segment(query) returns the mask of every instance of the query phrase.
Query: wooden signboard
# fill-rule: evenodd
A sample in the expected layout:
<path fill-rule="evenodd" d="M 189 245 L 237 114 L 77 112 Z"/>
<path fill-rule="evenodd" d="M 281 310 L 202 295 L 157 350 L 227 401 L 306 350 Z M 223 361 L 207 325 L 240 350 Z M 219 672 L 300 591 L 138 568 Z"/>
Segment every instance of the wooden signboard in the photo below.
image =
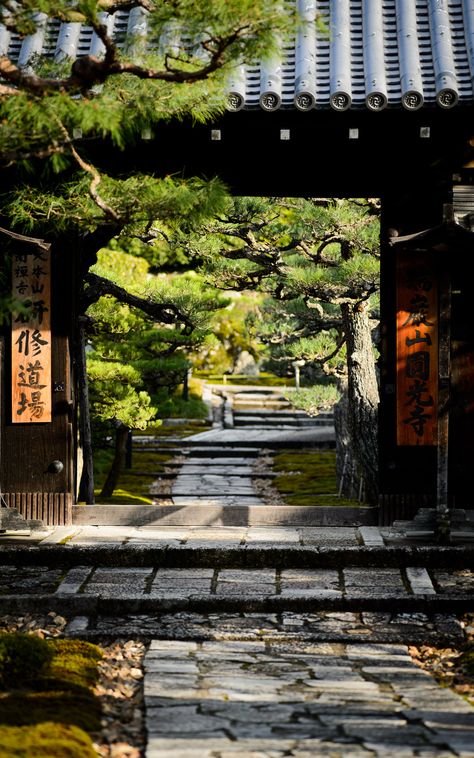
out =
<path fill-rule="evenodd" d="M 397 259 L 397 445 L 437 445 L 438 399 L 438 289 L 436 273 L 427 253 L 399 251 Z"/>
<path fill-rule="evenodd" d="M 52 422 L 51 333 L 51 254 L 49 246 L 44 245 L 26 253 L 17 253 L 13 255 L 12 270 L 12 292 L 14 300 L 21 305 L 12 315 L 12 357 L 11 361 L 12 375 L 12 404 L 11 415 L 13 423 L 39 423 Z"/>

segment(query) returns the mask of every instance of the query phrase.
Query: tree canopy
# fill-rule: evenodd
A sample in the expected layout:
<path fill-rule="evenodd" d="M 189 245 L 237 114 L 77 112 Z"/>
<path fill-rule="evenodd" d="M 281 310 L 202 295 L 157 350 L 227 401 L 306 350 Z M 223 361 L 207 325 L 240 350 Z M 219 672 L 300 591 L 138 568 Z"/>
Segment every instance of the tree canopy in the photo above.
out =
<path fill-rule="evenodd" d="M 202 123 L 226 109 L 225 79 L 236 65 L 269 55 L 295 20 L 272 0 L 131 0 L 83 0 L 78 2 L 43 0 L 0 0 L 2 25 L 20 38 L 44 29 L 54 21 L 85 24 L 102 44 L 102 56 L 85 55 L 75 60 L 34 57 L 22 68 L 6 55 L 0 57 L 0 166 L 4 178 L 0 199 L 0 234 L 30 245 L 45 237 L 61 254 L 76 258 L 77 291 L 70 295 L 77 314 L 77 329 L 73 337 L 80 409 L 80 434 L 84 455 L 83 488 L 87 502 L 93 502 L 91 438 L 85 352 L 92 321 L 85 313 L 103 297 L 110 297 L 140 311 L 157 324 L 172 326 L 181 345 L 193 342 L 191 334 L 201 328 L 196 310 L 191 314 L 183 297 L 164 289 L 137 293 L 112 277 L 90 271 L 101 248 L 113 243 L 138 256 L 150 251 L 175 220 L 191 225 L 222 209 L 227 192 L 218 178 L 183 180 L 177 177 L 159 176 L 159 151 L 155 162 L 156 174 L 121 173 L 118 164 L 106 172 L 96 163 L 103 145 L 111 145 L 116 149 L 133 151 L 139 141 L 152 138 L 161 123 L 181 119 Z M 146 19 L 146 37 L 137 23 L 136 34 L 121 42 L 110 36 L 104 14 L 132 8 Z M 132 377 L 129 370 L 128 381 L 139 393 L 142 375 Z M 6 309 L 11 305 L 8 297 L 4 301 Z M 123 408 L 131 403 L 123 399 Z"/>

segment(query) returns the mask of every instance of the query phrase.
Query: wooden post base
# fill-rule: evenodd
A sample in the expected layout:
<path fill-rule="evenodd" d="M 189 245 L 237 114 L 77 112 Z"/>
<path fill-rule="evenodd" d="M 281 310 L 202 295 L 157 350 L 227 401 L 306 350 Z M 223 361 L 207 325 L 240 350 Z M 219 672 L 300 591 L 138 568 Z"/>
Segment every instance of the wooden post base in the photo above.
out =
<path fill-rule="evenodd" d="M 37 492 L 31 493 L 23 492 L 21 493 L 3 493 L 3 498 L 7 506 L 15 509 L 27 520 L 38 520 L 42 521 L 44 525 L 68 525 L 72 524 L 72 495 L 67 493 Z"/>

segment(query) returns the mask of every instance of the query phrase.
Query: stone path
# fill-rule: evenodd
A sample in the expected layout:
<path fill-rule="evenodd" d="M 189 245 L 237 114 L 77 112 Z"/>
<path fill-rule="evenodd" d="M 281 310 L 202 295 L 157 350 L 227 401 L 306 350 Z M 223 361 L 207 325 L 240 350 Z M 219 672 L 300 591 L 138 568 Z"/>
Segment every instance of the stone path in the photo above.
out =
<path fill-rule="evenodd" d="M 243 408 L 239 428 L 203 432 L 186 443 L 187 455 L 173 488 L 175 518 L 182 518 L 190 502 L 199 507 L 202 518 L 216 519 L 216 513 L 235 514 L 238 522 L 228 526 L 197 525 L 151 526 L 147 509 L 136 507 L 136 525 L 98 526 L 76 524 L 35 533 L 0 538 L 0 605 L 3 614 L 56 612 L 67 618 L 66 636 L 99 642 L 120 637 L 147 641 L 144 684 L 148 744 L 143 758 L 383 758 L 448 757 L 474 758 L 474 709 L 462 698 L 441 687 L 411 661 L 407 644 L 448 646 L 462 644 L 465 635 L 456 615 L 473 608 L 474 546 L 432 547 L 407 543 L 391 530 L 374 527 L 251 526 L 251 512 L 264 507 L 251 486 L 252 464 L 260 446 L 331 445 L 334 439 L 332 428 L 299 428 L 301 416 L 293 418 L 294 428 L 276 430 L 245 425 L 256 421 L 251 408 Z"/>
<path fill-rule="evenodd" d="M 194 504 L 210 504 L 221 507 L 238 506 L 245 504 L 255 506 L 263 506 L 264 502 L 259 498 L 252 483 L 252 467 L 255 460 L 255 454 L 251 457 L 240 457 L 229 458 L 224 448 L 222 457 L 214 457 L 210 459 L 190 452 L 186 458 L 172 487 L 172 497 L 175 505 L 180 505 L 189 502 L 191 492 Z"/>
<path fill-rule="evenodd" d="M 0 606 L 4 614 L 57 612 L 68 620 L 64 635 L 99 642 L 116 638 L 141 639 L 150 644 L 145 659 L 144 688 L 148 744 L 143 758 L 292 758 L 449 757 L 474 758 L 474 709 L 460 697 L 441 687 L 410 660 L 407 644 L 460 645 L 464 634 L 455 613 L 473 608 L 472 547 L 435 548 L 412 546 L 391 547 L 388 532 L 375 528 L 263 529 L 251 528 L 179 528 L 158 529 L 73 527 L 53 530 L 39 543 L 0 543 Z"/>
<path fill-rule="evenodd" d="M 220 388 L 227 396 L 224 424 L 233 428 L 217 428 L 196 434 L 186 440 L 188 446 L 186 458 L 172 487 L 172 498 L 175 505 L 189 505 L 191 494 L 194 505 L 218 506 L 222 507 L 265 506 L 264 502 L 258 495 L 252 483 L 252 471 L 256 456 L 264 446 L 299 445 L 306 443 L 314 445 L 333 443 L 334 433 L 332 415 L 327 413 L 322 417 L 313 418 L 301 411 L 296 411 L 278 391 L 270 388 L 234 391 Z M 216 447 L 212 455 L 202 456 L 202 444 Z"/>
<path fill-rule="evenodd" d="M 151 488 L 156 511 L 146 514 L 135 509 L 129 510 L 107 507 L 107 515 L 102 514 L 98 505 L 86 515 L 75 508 L 74 517 L 77 523 L 90 522 L 94 517 L 102 523 L 106 515 L 116 524 L 127 518 L 139 524 L 141 518 L 168 525 L 193 524 L 210 524 L 226 526 L 281 523 L 291 523 L 292 516 L 304 523 L 317 515 L 308 510 L 297 515 L 295 508 L 281 506 L 277 509 L 266 504 L 256 491 L 252 481 L 253 465 L 263 448 L 280 448 L 335 447 L 335 436 L 332 414 L 325 414 L 314 418 L 301 411 L 295 411 L 276 389 L 268 388 L 217 387 L 218 392 L 227 396 L 223 421 L 210 430 L 194 434 L 186 438 L 171 440 L 175 454 L 184 459 L 171 486 L 171 504 L 168 493 L 160 498 L 162 481 L 158 480 Z M 147 451 L 160 450 L 161 441 L 153 436 L 142 435 L 134 437 L 134 445 Z M 169 453 L 170 438 L 164 443 Z"/>
<path fill-rule="evenodd" d="M 372 756 L 474 756 L 474 710 L 461 697 L 439 687 L 432 678 L 413 663 L 404 644 L 345 644 L 330 642 L 317 644 L 228 641 L 224 643 L 215 641 L 204 642 L 153 640 L 145 658 L 145 696 L 148 739 L 146 758 L 264 758 L 329 756 L 333 758 L 360 758 Z"/>

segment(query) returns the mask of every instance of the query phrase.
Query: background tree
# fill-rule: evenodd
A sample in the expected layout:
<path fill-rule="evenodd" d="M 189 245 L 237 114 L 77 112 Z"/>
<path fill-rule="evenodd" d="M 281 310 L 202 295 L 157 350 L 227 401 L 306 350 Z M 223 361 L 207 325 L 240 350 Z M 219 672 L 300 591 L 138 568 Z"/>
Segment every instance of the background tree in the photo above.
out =
<path fill-rule="evenodd" d="M 176 387 L 183 382 L 190 366 L 189 353 L 197 348 L 209 334 L 213 312 L 227 304 L 222 295 L 210 288 L 202 288 L 196 276 L 152 276 L 145 260 L 119 251 L 101 250 L 97 264 L 90 270 L 93 276 L 106 278 L 118 287 L 126 282 L 129 295 L 153 302 L 166 301 L 186 316 L 188 328 L 184 331 L 171 323 L 163 323 L 140 308 L 119 301 L 112 295 L 102 296 L 90 306 L 87 312 L 89 323 L 87 369 L 90 391 L 91 421 L 93 428 L 98 425 L 113 433 L 115 440 L 115 454 L 100 496 L 108 498 L 112 495 L 124 466 L 128 434 L 131 429 L 145 429 L 152 420 L 163 415 L 167 401 Z"/>
<path fill-rule="evenodd" d="M 369 502 L 376 502 L 378 494 L 377 445 L 377 423 L 378 391 L 372 335 L 373 320 L 378 310 L 379 246 L 378 201 L 368 200 L 285 199 L 238 198 L 228 201 L 224 212 L 220 212 L 212 222 L 204 224 L 201 234 L 190 239 L 190 249 L 208 256 L 215 280 L 221 287 L 241 289 L 259 288 L 280 304 L 272 306 L 273 319 L 267 320 L 263 332 L 266 340 L 291 361 L 298 357 L 310 364 L 319 363 L 328 372 L 340 371 L 339 351 L 345 346 L 347 377 L 347 427 L 349 438 L 349 449 Z M 342 440 L 342 419 L 338 419 L 337 437 Z"/>
<path fill-rule="evenodd" d="M 192 357 L 193 364 L 196 368 L 218 374 L 237 373 L 242 361 L 247 365 L 247 371 L 251 365 L 253 371 L 258 372 L 258 364 L 263 358 L 264 347 L 261 341 L 257 336 L 252 324 L 257 316 L 262 298 L 257 292 L 227 292 L 229 303 L 226 308 L 217 312 L 212 320 L 212 329 L 208 339 Z"/>

